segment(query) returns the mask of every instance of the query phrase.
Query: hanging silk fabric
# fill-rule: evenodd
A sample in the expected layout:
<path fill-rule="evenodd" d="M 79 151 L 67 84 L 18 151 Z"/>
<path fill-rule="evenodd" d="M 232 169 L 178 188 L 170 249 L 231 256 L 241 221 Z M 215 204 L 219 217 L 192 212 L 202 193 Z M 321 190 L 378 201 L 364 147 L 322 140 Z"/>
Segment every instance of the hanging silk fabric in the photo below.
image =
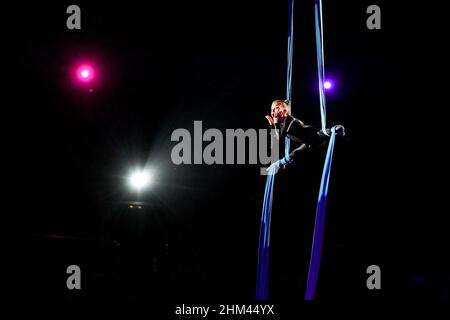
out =
<path fill-rule="evenodd" d="M 314 300 L 318 279 L 323 244 L 326 213 L 326 207 L 331 169 L 332 159 L 334 148 L 336 133 L 335 127 L 332 127 L 331 133 L 323 171 L 318 199 L 312 245 L 310 262 L 306 289 L 304 299 L 308 301 Z M 326 103 L 324 85 L 325 74 L 324 65 L 323 30 L 322 0 L 315 0 L 315 22 L 316 44 L 318 71 L 318 79 L 320 103 L 322 131 L 326 133 Z"/>
<path fill-rule="evenodd" d="M 269 259 L 270 237 L 270 231 L 272 207 L 274 182 L 275 180 L 275 173 L 272 169 L 268 173 L 266 183 L 262 211 L 260 230 L 257 273 L 256 290 L 256 300 L 268 300 L 269 269 Z M 292 68 L 293 46 L 293 14 L 294 0 L 289 0 L 288 34 L 287 75 L 286 100 L 291 101 L 292 97 L 291 82 L 292 84 Z M 287 137 L 285 140 L 285 156 L 289 157 L 290 145 L 290 141 Z"/>
<path fill-rule="evenodd" d="M 335 127 L 332 128 L 324 166 L 318 199 L 311 254 L 306 290 L 304 300 L 314 300 L 318 279 L 324 235 L 327 196 L 336 134 Z M 269 264 L 270 230 L 275 172 L 273 170 L 268 172 L 264 195 L 260 228 L 256 292 L 256 300 L 267 300 L 269 291 Z M 323 85 L 325 77 L 324 64 L 323 35 L 322 0 L 315 0 L 315 24 L 319 95 L 320 103 L 321 125 L 322 131 L 326 134 L 326 102 L 324 86 Z M 287 79 L 286 99 L 292 102 L 292 69 L 293 47 L 293 18 L 294 0 L 289 0 L 288 52 Z M 285 157 L 289 157 L 290 145 L 290 141 L 286 136 L 285 143 Z"/>

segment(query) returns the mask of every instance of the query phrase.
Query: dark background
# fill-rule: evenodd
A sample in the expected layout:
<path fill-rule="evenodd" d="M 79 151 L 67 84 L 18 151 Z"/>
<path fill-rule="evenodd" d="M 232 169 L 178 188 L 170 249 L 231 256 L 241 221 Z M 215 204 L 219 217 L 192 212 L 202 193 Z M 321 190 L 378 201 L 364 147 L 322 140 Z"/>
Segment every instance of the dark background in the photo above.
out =
<path fill-rule="evenodd" d="M 70 3 L 29 5 L 14 25 L 18 71 L 13 79 L 19 89 L 13 106 L 20 115 L 22 157 L 30 166 L 30 192 L 25 195 L 30 230 L 26 260 L 37 270 L 29 298 L 35 301 L 88 302 L 143 302 L 164 300 L 163 306 L 179 303 L 235 303 L 254 300 L 258 236 L 265 177 L 259 175 L 259 165 L 173 165 L 170 159 L 172 131 L 179 127 L 193 131 L 193 120 L 203 120 L 203 128 L 266 128 L 265 116 L 273 99 L 285 97 L 287 25 L 287 1 L 256 2 L 215 1 L 211 2 L 95 4 L 81 1 L 82 30 L 67 30 L 65 10 Z M 395 18 L 382 10 L 382 30 L 367 30 L 366 23 L 368 1 L 324 1 L 325 71 L 336 79 L 336 89 L 328 95 L 328 124 L 344 124 L 348 135 L 337 142 L 333 162 L 324 249 L 317 298 L 324 303 L 344 300 L 372 303 L 402 299 L 449 301 L 448 267 L 442 254 L 448 240 L 443 234 L 444 226 L 431 216 L 433 204 L 426 205 L 407 173 L 409 164 L 397 157 L 406 139 L 390 118 L 399 106 L 391 96 L 397 79 L 389 72 L 388 64 L 398 53 L 386 35 Z M 326 148 L 306 156 L 294 167 L 277 175 L 272 231 L 271 299 L 286 307 L 302 300 L 308 267 L 317 195 Z M 320 126 L 314 32 L 313 1 L 297 1 L 295 8 L 293 91 L 293 114 L 309 124 Z M 124 185 L 129 168 L 148 163 L 157 173 L 157 181 L 142 199 L 148 203 L 141 212 L 128 209 L 128 201 L 137 199 Z M 90 87 L 73 83 L 71 69 L 81 58 L 95 61 L 97 77 Z M 77 293 L 65 289 L 65 268 L 71 264 L 81 265 L 83 289 Z M 373 263 L 382 269 L 382 291 L 366 290 L 366 268 Z"/>

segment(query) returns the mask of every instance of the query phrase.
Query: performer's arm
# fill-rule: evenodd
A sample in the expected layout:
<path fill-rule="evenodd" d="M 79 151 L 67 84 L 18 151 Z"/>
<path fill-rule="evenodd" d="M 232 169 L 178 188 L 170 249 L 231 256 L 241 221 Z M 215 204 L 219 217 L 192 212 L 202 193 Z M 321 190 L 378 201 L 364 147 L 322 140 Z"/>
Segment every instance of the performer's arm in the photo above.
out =
<path fill-rule="evenodd" d="M 299 119 L 295 119 L 291 124 L 287 130 L 287 134 L 296 137 L 298 137 L 301 141 L 310 146 L 316 147 L 321 145 L 328 141 L 331 134 L 331 129 L 326 129 L 326 133 L 312 126 L 307 125 L 303 124 Z M 342 125 L 336 125 L 336 132 L 337 136 L 345 136 L 345 130 Z"/>
<path fill-rule="evenodd" d="M 326 133 L 323 132 L 323 130 L 319 130 L 317 133 L 320 139 L 324 140 L 328 139 L 331 134 L 331 129 L 326 129 Z M 344 126 L 340 125 L 336 125 L 335 127 L 335 131 L 337 136 L 345 136 L 345 130 Z"/>
<path fill-rule="evenodd" d="M 328 137 L 321 132 L 320 136 L 317 128 L 309 125 L 305 125 L 302 121 L 294 118 L 286 129 L 286 135 L 296 138 L 302 142 L 308 145 L 313 145 L 323 142 L 322 138 L 323 139 Z"/>

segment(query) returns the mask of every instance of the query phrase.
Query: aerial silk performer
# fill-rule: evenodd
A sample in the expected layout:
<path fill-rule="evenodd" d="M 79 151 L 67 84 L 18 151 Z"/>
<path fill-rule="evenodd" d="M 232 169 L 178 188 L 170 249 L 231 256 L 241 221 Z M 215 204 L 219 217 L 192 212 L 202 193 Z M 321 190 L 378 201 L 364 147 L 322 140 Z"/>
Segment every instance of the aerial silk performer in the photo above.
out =
<path fill-rule="evenodd" d="M 273 192 L 276 169 L 275 167 L 269 167 L 266 183 L 263 204 L 260 228 L 260 232 L 258 256 L 257 281 L 256 288 L 256 300 L 268 300 L 269 266 L 270 231 L 273 195 Z M 287 70 L 287 75 L 286 100 L 291 101 L 292 66 L 293 48 L 293 16 L 294 0 L 289 0 L 289 7 L 288 30 Z M 286 139 L 285 146 L 285 153 L 289 151 L 289 141 Z"/>
<path fill-rule="evenodd" d="M 271 115 L 266 117 L 270 124 L 275 130 L 277 139 L 284 139 L 285 145 L 285 156 L 271 165 L 267 170 L 268 172 L 263 203 L 260 232 L 256 292 L 256 300 L 268 300 L 270 231 L 275 174 L 280 170 L 293 163 L 301 154 L 309 149 L 323 145 L 329 140 L 329 145 L 322 180 L 316 217 L 312 254 L 309 271 L 305 300 L 313 300 L 317 281 L 323 237 L 327 193 L 335 136 L 344 135 L 344 126 L 338 125 L 330 129 L 326 129 L 325 97 L 323 87 L 324 72 L 323 67 L 323 40 L 321 35 L 318 31 L 318 12 L 319 8 L 316 2 L 316 37 L 319 41 L 317 47 L 319 78 L 319 90 L 322 125 L 320 130 L 304 123 L 291 115 L 291 90 L 292 68 L 293 38 L 293 10 L 294 0 L 291 0 L 289 4 L 288 62 L 287 75 L 287 100 L 274 100 L 271 107 Z M 291 145 L 294 146 L 291 151 Z"/>
<path fill-rule="evenodd" d="M 337 132 L 340 126 L 336 126 L 331 129 L 331 134 L 329 142 L 319 191 L 314 230 L 310 262 L 306 288 L 304 299 L 308 301 L 314 300 L 318 279 L 323 243 L 325 223 L 328 191 L 335 140 L 336 135 L 345 135 L 344 130 Z M 318 72 L 318 80 L 320 104 L 322 129 L 326 128 L 326 105 L 324 79 L 325 79 L 324 60 L 323 29 L 322 0 L 315 0 L 314 8 L 315 14 L 315 25 L 316 45 Z"/>

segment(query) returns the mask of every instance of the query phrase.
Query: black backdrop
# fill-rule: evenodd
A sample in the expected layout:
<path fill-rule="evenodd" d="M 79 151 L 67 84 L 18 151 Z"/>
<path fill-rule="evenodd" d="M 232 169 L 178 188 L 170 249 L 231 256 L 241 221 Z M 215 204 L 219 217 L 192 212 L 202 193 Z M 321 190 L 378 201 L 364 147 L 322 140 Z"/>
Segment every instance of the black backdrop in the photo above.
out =
<path fill-rule="evenodd" d="M 19 92 L 13 104 L 21 115 L 23 134 L 19 141 L 26 149 L 22 158 L 34 168 L 27 200 L 31 233 L 28 259 L 41 275 L 30 299 L 72 301 L 148 301 L 148 297 L 163 297 L 170 303 L 214 301 L 253 301 L 259 221 L 265 177 L 260 176 L 258 165 L 173 165 L 170 160 L 170 133 L 177 128 L 193 129 L 193 120 L 203 120 L 203 128 L 266 128 L 265 117 L 274 98 L 284 98 L 286 65 L 287 3 L 272 1 L 268 3 L 216 1 L 212 2 L 140 4 L 136 3 L 107 4 L 79 3 L 82 11 L 82 31 L 68 31 L 65 25 L 67 4 L 34 4 L 16 18 L 18 71 L 13 79 Z M 431 209 L 406 209 L 397 194 L 403 192 L 398 183 L 408 182 L 407 163 L 398 161 L 396 154 L 403 146 L 404 136 L 390 118 L 398 107 L 387 86 L 396 81 L 388 70 L 388 61 L 397 53 L 385 33 L 395 19 L 386 13 L 386 28 L 372 32 L 365 27 L 367 1 L 324 2 L 325 35 L 325 69 L 336 78 L 337 89 L 328 96 L 328 120 L 330 124 L 341 123 L 347 127 L 347 137 L 337 142 L 333 165 L 323 262 L 318 290 L 318 300 L 328 302 L 344 299 L 369 302 L 401 298 L 448 300 L 448 277 L 445 259 L 439 257 L 447 241 L 429 230 L 435 223 L 423 223 L 417 218 Z M 314 214 L 324 151 L 309 156 L 277 178 L 272 236 L 272 298 L 279 303 L 302 300 L 311 243 Z M 319 125 L 312 1 L 296 3 L 293 86 L 293 114 L 308 123 Z M 152 204 L 136 216 L 127 207 L 127 201 L 134 199 L 124 187 L 124 178 L 131 166 L 146 163 L 154 166 L 158 178 L 145 200 Z M 72 83 L 68 72 L 75 62 L 86 57 L 95 61 L 98 78 L 92 92 Z M 65 289 L 65 266 L 79 263 L 86 274 L 86 290 L 75 293 Z M 372 264 L 380 265 L 383 275 L 383 291 L 367 291 L 365 269 Z M 147 270 L 154 268 L 154 255 L 161 256 L 161 276 L 154 280 Z M 134 243 L 126 253 L 119 254 L 118 243 Z M 420 202 L 422 194 L 411 192 L 408 196 Z M 434 244 L 436 255 L 425 247 Z M 148 237 L 158 232 L 157 241 Z"/>

